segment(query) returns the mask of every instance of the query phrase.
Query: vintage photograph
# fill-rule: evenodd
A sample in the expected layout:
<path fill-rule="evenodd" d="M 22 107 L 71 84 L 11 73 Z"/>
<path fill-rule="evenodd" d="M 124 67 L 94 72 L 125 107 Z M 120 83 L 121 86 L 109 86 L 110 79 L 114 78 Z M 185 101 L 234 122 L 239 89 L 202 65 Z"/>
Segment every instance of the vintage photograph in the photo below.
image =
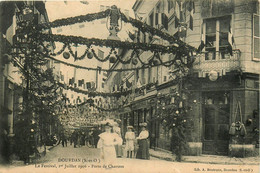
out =
<path fill-rule="evenodd" d="M 2 1 L 0 3 L 0 158 L 0 173 L 22 172 L 26 173 L 49 172 L 71 172 L 102 173 L 106 172 L 131 173 L 145 172 L 164 173 L 220 172 L 243 173 L 259 173 L 260 168 L 259 149 L 260 67 L 260 35 L 259 25 L 260 17 L 260 0 L 58 0 L 34 0 Z"/>

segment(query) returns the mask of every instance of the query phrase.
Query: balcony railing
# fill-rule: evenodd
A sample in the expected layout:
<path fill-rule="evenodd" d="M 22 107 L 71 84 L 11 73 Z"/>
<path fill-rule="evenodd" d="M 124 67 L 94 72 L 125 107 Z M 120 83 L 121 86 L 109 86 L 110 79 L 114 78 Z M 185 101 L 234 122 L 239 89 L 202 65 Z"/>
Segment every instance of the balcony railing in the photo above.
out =
<path fill-rule="evenodd" d="M 212 52 L 212 57 L 215 57 L 211 59 L 208 53 L 203 53 L 197 56 L 196 60 L 194 63 L 193 68 L 194 70 L 199 72 L 199 77 L 206 77 L 204 76 L 207 72 L 208 73 L 213 70 L 219 73 L 219 75 L 225 75 L 225 73 L 230 71 L 239 69 L 240 67 L 240 58 L 241 54 L 240 50 L 233 50 L 233 56 L 232 56 L 229 54 L 223 54 L 215 52 L 217 53 L 214 56 Z"/>

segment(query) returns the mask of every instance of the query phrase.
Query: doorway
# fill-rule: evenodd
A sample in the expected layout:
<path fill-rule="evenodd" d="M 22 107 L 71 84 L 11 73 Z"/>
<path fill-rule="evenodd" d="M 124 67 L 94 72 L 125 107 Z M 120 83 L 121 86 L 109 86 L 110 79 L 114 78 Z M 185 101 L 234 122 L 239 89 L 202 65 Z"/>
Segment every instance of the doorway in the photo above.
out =
<path fill-rule="evenodd" d="M 223 155 L 227 155 L 228 153 L 229 137 L 229 128 L 230 106 L 230 102 L 229 93 L 225 92 L 204 92 L 202 95 L 204 101 L 202 105 L 203 121 L 203 154 Z"/>

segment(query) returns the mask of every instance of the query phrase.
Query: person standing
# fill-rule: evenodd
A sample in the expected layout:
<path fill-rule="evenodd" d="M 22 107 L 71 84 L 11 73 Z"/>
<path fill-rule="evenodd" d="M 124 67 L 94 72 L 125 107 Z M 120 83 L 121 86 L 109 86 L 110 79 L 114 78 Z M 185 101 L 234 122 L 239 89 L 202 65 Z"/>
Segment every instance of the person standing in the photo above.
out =
<path fill-rule="evenodd" d="M 97 128 L 93 131 L 94 142 L 95 148 L 97 148 L 97 144 L 99 139 L 99 135 L 101 134 L 101 129 L 99 127 Z"/>
<path fill-rule="evenodd" d="M 115 123 L 113 127 L 113 132 L 117 134 L 118 136 L 118 144 L 115 145 L 116 153 L 117 157 L 120 158 L 123 156 L 122 142 L 123 142 L 121 135 L 121 130 L 118 123 Z"/>
<path fill-rule="evenodd" d="M 75 130 L 72 135 L 73 138 L 74 148 L 78 147 L 77 146 L 78 138 L 78 134 Z"/>
<path fill-rule="evenodd" d="M 133 153 L 134 149 L 134 147 L 135 133 L 132 131 L 133 127 L 134 126 L 128 126 L 127 129 L 128 130 L 125 135 L 126 143 L 127 158 L 130 158 L 128 157 L 132 158 Z"/>
<path fill-rule="evenodd" d="M 64 133 L 62 133 L 61 139 L 63 148 L 65 145 L 67 148 L 67 141 L 66 137 Z"/>
<path fill-rule="evenodd" d="M 116 156 L 115 145 L 118 144 L 118 138 L 116 134 L 114 133 L 112 133 L 112 125 L 110 123 L 106 123 L 105 126 L 105 132 L 101 133 L 99 136 L 100 138 L 96 147 L 101 149 L 101 159 L 104 159 L 106 161 L 112 161 L 116 159 Z"/>
<path fill-rule="evenodd" d="M 138 140 L 139 147 L 137 151 L 136 158 L 140 159 L 144 159 L 149 160 L 150 158 L 148 142 L 149 133 L 146 128 L 147 127 L 147 123 L 143 123 L 140 125 L 142 128 L 142 130 L 139 135 L 136 139 Z"/>

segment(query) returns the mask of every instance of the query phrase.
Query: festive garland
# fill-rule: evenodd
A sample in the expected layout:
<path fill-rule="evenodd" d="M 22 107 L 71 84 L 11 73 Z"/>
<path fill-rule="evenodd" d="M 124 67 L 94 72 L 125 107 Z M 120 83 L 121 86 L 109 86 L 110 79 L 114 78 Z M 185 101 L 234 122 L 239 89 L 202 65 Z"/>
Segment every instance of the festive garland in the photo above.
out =
<path fill-rule="evenodd" d="M 160 66 L 161 64 L 145 66 L 133 68 L 129 68 L 117 69 L 110 69 L 96 68 L 86 67 L 73 64 L 62 61 L 55 58 L 47 54 L 41 53 L 40 54 L 44 56 L 45 56 L 45 57 L 53 60 L 68 66 L 74 67 L 80 69 L 91 70 L 98 71 L 115 72 L 133 71 L 144 69 Z M 172 60 L 170 61 L 164 62 L 166 63 L 170 63 L 174 61 Z"/>
<path fill-rule="evenodd" d="M 36 39 L 40 41 L 46 41 L 55 42 L 53 41 L 61 42 L 66 44 L 72 43 L 90 46 L 92 45 L 99 46 L 103 47 L 102 46 L 114 48 L 131 49 L 139 49 L 147 51 L 166 53 L 181 52 L 186 55 L 189 52 L 183 47 L 176 47 L 175 45 L 165 46 L 157 44 L 137 43 L 130 42 L 126 41 L 112 40 L 93 38 L 86 38 L 79 36 L 71 36 L 52 34 L 46 34 L 38 33 Z"/>
<path fill-rule="evenodd" d="M 71 41 L 77 44 L 84 44 L 88 47 L 92 44 L 100 46 L 112 47 L 107 57 L 103 59 L 99 58 L 96 54 L 94 50 L 95 49 L 91 49 L 92 52 L 94 57 L 98 60 L 102 62 L 106 61 L 110 58 L 113 51 L 118 61 L 124 64 L 129 64 L 133 58 L 134 54 L 136 55 L 139 60 L 142 64 L 143 65 L 149 65 L 152 63 L 146 63 L 142 61 L 139 55 L 139 51 L 138 49 L 154 52 L 154 56 L 153 56 L 152 60 L 157 59 L 158 59 L 161 64 L 167 67 L 171 66 L 177 58 L 180 59 L 183 64 L 184 64 L 186 63 L 182 61 L 181 57 L 185 56 L 186 58 L 187 56 L 187 62 L 192 62 L 190 54 L 194 51 L 187 52 L 183 52 L 181 53 L 179 49 L 174 46 L 166 46 L 154 44 L 138 43 L 123 42 L 116 40 L 111 40 L 93 39 L 89 39 L 81 37 L 69 36 L 59 35 L 55 35 L 39 34 L 37 38 L 43 41 L 43 40 L 63 42 L 65 42 L 64 45 L 68 45 L 69 53 L 73 56 L 75 60 L 80 60 L 84 58 L 90 50 L 86 49 L 85 53 L 81 56 L 77 58 L 77 52 L 73 53 L 71 47 L 68 42 Z M 118 46 L 121 48 L 134 49 L 131 55 L 131 56 L 132 57 L 125 61 L 121 59 L 120 55 L 117 55 L 116 51 L 114 51 L 114 47 Z M 175 59 L 170 63 L 166 63 L 162 61 L 159 54 L 164 54 L 167 53 L 171 53 L 176 54 Z"/>
<path fill-rule="evenodd" d="M 153 27 L 136 19 L 130 18 L 132 17 L 126 17 L 121 11 L 120 14 L 122 21 L 132 24 L 135 27 L 139 29 L 137 30 L 144 32 L 148 32 L 152 35 L 156 35 L 163 39 L 169 41 L 172 45 L 172 43 L 176 43 L 181 47 L 185 47 L 189 49 L 193 50 L 197 52 L 197 49 L 191 46 L 180 40 L 177 36 L 173 36 L 160 30 Z M 59 19 L 52 22 L 37 25 L 35 28 L 38 30 L 46 29 L 64 26 L 79 23 L 85 22 L 89 22 L 95 20 L 105 18 L 111 13 L 111 12 L 110 8 L 106 10 L 101 12 L 84 15 L 63 19 Z"/>
<path fill-rule="evenodd" d="M 78 93 L 81 93 L 89 96 L 90 97 L 102 96 L 105 97 L 115 97 L 126 96 L 133 93 L 132 89 L 130 90 L 123 91 L 119 92 L 110 93 L 98 92 L 88 91 L 77 88 L 71 86 L 65 85 L 67 84 L 58 83 L 59 86 L 67 90 L 68 90 L 68 89 Z M 137 93 L 145 89 L 150 89 L 152 86 L 156 86 L 158 84 L 156 83 L 150 83 L 148 84 L 147 84 L 139 88 L 137 88 L 133 91 L 136 93 Z"/>
<path fill-rule="evenodd" d="M 94 105 L 94 100 L 90 98 L 83 102 L 75 105 L 71 104 L 72 103 L 67 104 L 67 107 L 74 108 L 82 107 L 83 106 L 88 104 L 88 105 L 93 107 L 99 110 L 100 111 L 110 112 L 114 112 L 119 110 L 122 109 L 122 108 L 124 105 L 119 106 L 121 107 L 115 108 L 106 109 L 95 104 Z M 70 99 L 63 95 L 63 99 L 69 101 Z"/>
<path fill-rule="evenodd" d="M 89 22 L 100 19 L 105 18 L 110 14 L 110 9 L 108 9 L 106 10 L 101 12 L 89 14 L 77 16 L 76 17 L 72 17 L 63 19 L 58 19 L 52 22 L 44 23 L 40 24 L 35 27 L 37 30 L 41 30 L 46 29 L 59 27 L 64 26 L 70 25 L 78 23 Z"/>

